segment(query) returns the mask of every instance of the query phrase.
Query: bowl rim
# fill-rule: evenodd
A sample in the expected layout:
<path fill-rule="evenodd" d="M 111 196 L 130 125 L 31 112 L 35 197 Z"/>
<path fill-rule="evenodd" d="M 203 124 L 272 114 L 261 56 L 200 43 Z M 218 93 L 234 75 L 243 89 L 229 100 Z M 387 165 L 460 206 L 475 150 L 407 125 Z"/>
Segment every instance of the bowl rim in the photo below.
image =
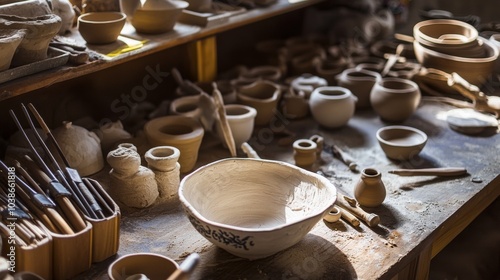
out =
<path fill-rule="evenodd" d="M 413 42 L 414 46 L 415 52 L 417 52 L 419 48 L 423 49 L 422 54 L 425 52 L 430 55 L 437 58 L 449 60 L 457 62 L 463 62 L 476 64 L 496 61 L 499 55 L 499 50 L 495 47 L 491 41 L 486 39 L 478 38 L 477 40 L 484 44 L 492 50 L 493 54 L 490 56 L 482 58 L 474 58 L 462 57 L 450 55 L 435 51 L 425 47 L 416 40 Z"/>
<path fill-rule="evenodd" d="M 210 163 L 201 167 L 184 177 L 180 182 L 178 191 L 179 199 L 184 207 L 186 207 L 190 213 L 203 222 L 210 225 L 225 229 L 243 232 L 262 233 L 267 233 L 286 228 L 314 218 L 324 214 L 332 208 L 337 198 L 337 187 L 325 177 L 283 161 L 251 158 L 225 158 Z M 230 225 L 212 221 L 206 218 L 193 207 L 185 197 L 183 192 L 186 181 L 190 178 L 194 176 L 195 172 L 204 170 L 218 164 L 224 163 L 231 161 L 253 161 L 267 164 L 280 165 L 290 167 L 298 172 L 304 173 L 309 176 L 314 177 L 323 182 L 326 187 L 331 190 L 332 194 L 328 203 L 329 206 L 324 209 L 314 211 L 314 212 L 307 216 L 290 223 L 285 223 L 278 226 L 262 228 L 249 228 Z"/>
<path fill-rule="evenodd" d="M 426 133 L 416 128 L 410 126 L 398 125 L 392 125 L 388 126 L 385 126 L 377 130 L 376 135 L 376 137 L 379 142 L 384 144 L 388 146 L 408 148 L 415 147 L 422 145 L 426 143 L 428 139 L 428 137 Z M 415 133 L 421 136 L 423 140 L 417 144 L 413 145 L 403 145 L 394 143 L 381 137 L 381 133 L 388 130 L 399 130 L 410 131 Z"/>
<path fill-rule="evenodd" d="M 114 23 L 118 22 L 125 21 L 127 17 L 125 13 L 116 11 L 107 11 L 105 12 L 94 12 L 84 13 L 79 16 L 78 17 L 78 22 L 81 22 L 91 24 L 105 24 Z M 120 17 L 113 19 L 100 21 L 90 20 L 84 19 L 89 16 L 96 15 L 94 14 L 99 14 L 103 15 L 104 14 L 115 15 L 119 15 Z"/>
<path fill-rule="evenodd" d="M 416 23 L 413 28 L 413 32 L 415 40 L 422 40 L 430 43 L 439 45 L 443 46 L 450 45 L 461 45 L 471 43 L 477 39 L 479 35 L 478 31 L 471 25 L 465 22 L 453 19 L 432 19 L 428 20 L 421 21 Z M 454 43 L 452 42 L 445 43 L 441 40 L 428 35 L 421 31 L 421 28 L 427 26 L 434 24 L 443 24 L 454 25 L 458 26 L 463 27 L 471 31 L 471 37 L 466 37 L 467 39 L 466 41 Z"/>
<path fill-rule="evenodd" d="M 164 255 L 156 253 L 148 252 L 140 252 L 138 253 L 131 253 L 121 256 L 115 260 L 108 266 L 108 271 L 107 269 L 108 276 L 111 279 L 113 268 L 118 262 L 126 258 L 128 258 L 138 256 L 152 256 L 167 260 L 171 262 L 176 268 L 177 269 L 179 268 L 179 264 L 173 259 Z"/>
<path fill-rule="evenodd" d="M 420 91 L 420 89 L 416 82 L 413 81 L 408 79 L 397 77 L 385 77 L 377 81 L 375 85 L 376 85 L 384 90 L 383 91 L 390 93 L 411 93 L 416 91 Z M 397 89 L 391 88 L 384 86 L 385 82 L 393 82 L 397 83 L 406 84 L 410 86 L 410 87 L 402 89 Z M 401 71 L 406 71 L 404 70 L 398 70 Z M 413 70 L 408 70 L 411 71 Z"/>

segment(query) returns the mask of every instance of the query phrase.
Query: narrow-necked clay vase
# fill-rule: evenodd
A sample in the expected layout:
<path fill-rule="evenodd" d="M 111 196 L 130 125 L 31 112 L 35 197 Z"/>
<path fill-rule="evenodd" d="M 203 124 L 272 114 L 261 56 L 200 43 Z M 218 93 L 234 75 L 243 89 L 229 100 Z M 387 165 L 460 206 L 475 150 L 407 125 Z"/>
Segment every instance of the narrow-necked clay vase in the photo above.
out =
<path fill-rule="evenodd" d="M 305 169 L 311 169 L 316 161 L 317 157 L 317 144 L 313 141 L 309 139 L 298 139 L 293 143 L 294 157 L 295 165 L 296 165 Z"/>
<path fill-rule="evenodd" d="M 155 174 L 148 168 L 141 165 L 141 158 L 135 149 L 123 147 L 119 147 L 111 151 L 107 154 L 107 162 L 112 168 L 109 173 L 110 175 L 110 194 L 122 203 L 130 207 L 139 208 L 144 208 L 149 206 L 155 202 L 159 194 L 157 184 L 155 178 Z"/>
<path fill-rule="evenodd" d="M 184 116 L 173 116 L 166 116 L 150 120 L 144 125 L 144 133 L 145 133 L 149 143 L 153 146 L 173 146 L 180 150 L 180 155 L 179 160 L 181 173 L 187 173 L 193 169 L 198 159 L 198 153 L 204 134 L 204 130 L 200 123 L 192 118 Z"/>
<path fill-rule="evenodd" d="M 354 115 L 355 109 L 355 104 L 357 101 L 357 97 L 353 95 L 349 89 L 335 86 L 330 86 L 326 87 L 320 87 L 315 89 L 311 95 L 309 102 L 311 114 L 316 121 L 321 125 L 328 128 L 337 128 L 346 125 L 351 117 Z"/>
<path fill-rule="evenodd" d="M 34 17 L 25 17 L 10 15 L 0 15 L 0 29 L 26 29 L 26 35 L 19 45 L 15 54 L 12 60 L 12 65 L 17 66 L 43 60 L 47 58 L 49 44 L 53 37 L 58 33 L 62 23 L 62 21 L 60 17 L 54 14 L 45 15 Z"/>
<path fill-rule="evenodd" d="M 0 29 L 0 71 L 4 70 L 9 69 L 14 55 L 19 45 L 24 38 L 26 34 L 26 30 L 24 29 L 17 30 L 7 29 Z"/>
<path fill-rule="evenodd" d="M 104 166 L 104 159 L 100 143 L 100 140 L 94 132 L 90 131 L 83 127 L 74 125 L 70 122 L 63 122 L 63 125 L 54 129 L 52 133 L 66 157 L 70 165 L 78 171 L 81 176 L 87 176 L 99 172 Z M 53 153 L 57 154 L 57 151 L 53 150 Z"/>
<path fill-rule="evenodd" d="M 168 199 L 176 196 L 180 181 L 180 165 L 178 161 L 180 154 L 180 150 L 172 146 L 158 146 L 150 149 L 146 152 L 144 156 L 149 168 L 154 172 L 156 181 L 158 186 L 159 194 L 162 199 Z"/>
<path fill-rule="evenodd" d="M 257 111 L 257 115 L 255 119 L 255 125 L 265 125 L 269 123 L 275 113 L 280 96 L 280 87 L 276 84 L 270 81 L 259 80 L 247 86 L 244 86 L 238 89 L 238 93 L 237 95 L 239 103 L 255 108 Z"/>
<path fill-rule="evenodd" d="M 337 76 L 337 86 L 348 88 L 358 99 L 356 104 L 356 108 L 361 109 L 370 108 L 370 93 L 372 88 L 375 83 L 381 79 L 381 75 L 379 73 L 371 71 L 364 69 L 354 68 L 350 68 L 345 70 Z"/>
<path fill-rule="evenodd" d="M 229 124 L 234 140 L 236 147 L 241 147 L 241 144 L 247 141 L 251 138 L 254 128 L 254 124 L 257 111 L 253 108 L 249 106 L 238 104 L 229 104 L 224 106 L 226 113 L 226 118 Z M 224 139 L 222 132 L 219 128 L 217 132 L 220 138 L 220 139 Z M 222 141 L 224 143 L 226 142 Z"/>
<path fill-rule="evenodd" d="M 371 104 L 374 110 L 383 120 L 391 122 L 401 122 L 407 119 L 416 111 L 421 99 L 421 93 L 419 87 L 415 82 L 406 79 L 389 77 L 382 79 L 373 86 L 370 97 Z"/>
<path fill-rule="evenodd" d="M 375 207 L 381 205 L 385 199 L 386 195 L 386 189 L 381 177 L 381 173 L 377 170 L 373 168 L 367 168 L 362 171 L 360 178 L 354 187 L 354 196 L 361 206 L 370 207 Z"/>

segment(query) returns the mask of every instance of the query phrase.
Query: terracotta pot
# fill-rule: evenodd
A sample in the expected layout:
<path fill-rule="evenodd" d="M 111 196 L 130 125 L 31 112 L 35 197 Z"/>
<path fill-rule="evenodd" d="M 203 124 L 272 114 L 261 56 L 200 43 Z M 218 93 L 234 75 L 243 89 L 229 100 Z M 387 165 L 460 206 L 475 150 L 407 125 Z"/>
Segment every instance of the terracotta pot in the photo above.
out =
<path fill-rule="evenodd" d="M 200 95 L 195 95 L 193 96 L 186 96 L 177 98 L 173 100 L 170 104 L 170 114 L 177 115 L 181 115 L 186 117 L 190 117 L 196 120 L 199 120 L 202 112 L 200 106 L 199 108 L 200 102 Z"/>
<path fill-rule="evenodd" d="M 191 118 L 183 116 L 166 116 L 150 120 L 150 121 L 145 124 L 144 131 L 149 142 L 153 146 L 173 146 L 180 150 L 179 164 L 181 165 L 180 170 L 181 173 L 185 173 L 191 171 L 194 167 L 197 161 L 199 148 L 201 144 L 204 135 L 204 131 L 200 123 Z"/>
<path fill-rule="evenodd" d="M 367 168 L 362 171 L 360 178 L 354 187 L 354 196 L 361 206 L 370 207 L 375 207 L 381 205 L 385 199 L 386 195 L 386 189 L 381 177 L 381 173 L 377 170 L 373 168 Z"/>
<path fill-rule="evenodd" d="M 275 113 L 280 96 L 280 89 L 278 85 L 272 82 L 268 81 L 264 81 L 260 80 L 262 81 L 257 81 L 247 86 L 244 86 L 239 89 L 237 95 L 239 103 L 255 108 L 257 111 L 257 115 L 255 119 L 255 125 L 265 125 L 269 123 Z"/>
<path fill-rule="evenodd" d="M 13 57 L 12 61 L 12 65 L 17 66 L 28 64 L 34 62 L 43 60 L 47 58 L 47 53 L 50 41 L 58 32 L 62 24 L 61 18 L 53 13 L 35 17 L 23 17 L 11 15 L 0 15 L 0 29 L 26 29 L 26 35 L 19 45 L 16 52 Z"/>
<path fill-rule="evenodd" d="M 371 104 L 375 112 L 384 120 L 391 122 L 401 122 L 407 119 L 416 111 L 421 99 L 421 94 L 418 85 L 414 82 L 406 79 L 396 78 L 384 78 L 373 86 L 370 97 Z"/>
<path fill-rule="evenodd" d="M 177 196 L 177 192 L 180 181 L 180 165 L 178 161 L 180 154 L 180 150 L 172 146 L 158 146 L 148 150 L 144 156 L 149 168 L 155 173 L 155 179 L 157 183 L 160 197 L 166 199 Z"/>
<path fill-rule="evenodd" d="M 119 12 L 93 12 L 83 14 L 78 17 L 78 29 L 81 35 L 88 44 L 109 44 L 116 41 L 126 21 L 126 14 Z"/>
<path fill-rule="evenodd" d="M 309 169 L 313 166 L 316 161 L 317 157 L 317 144 L 313 141 L 309 139 L 300 139 L 293 142 L 294 157 L 295 165 L 296 165 L 305 169 Z"/>
<path fill-rule="evenodd" d="M 19 45 L 25 36 L 27 31 L 23 29 L 21 30 L 14 30 L 8 29 L 4 30 L 0 29 L 0 71 L 4 70 L 9 69 L 14 55 Z"/>
<path fill-rule="evenodd" d="M 320 87 L 315 89 L 311 95 L 309 102 L 311 114 L 312 114 L 314 118 L 319 124 L 328 128 L 337 128 L 345 125 L 353 115 L 355 111 L 355 103 L 357 102 L 357 98 L 352 94 L 350 90 L 342 87 Z"/>
<path fill-rule="evenodd" d="M 241 144 L 248 141 L 251 137 L 254 129 L 254 124 L 257 111 L 253 108 L 245 105 L 235 104 L 224 105 L 226 113 L 226 118 L 229 124 L 234 140 L 236 147 L 241 147 Z M 224 139 L 222 132 L 219 128 L 218 133 L 220 138 Z"/>
<path fill-rule="evenodd" d="M 376 72 L 371 71 L 364 69 L 350 68 L 345 70 L 337 76 L 337 85 L 349 89 L 358 99 L 356 104 L 356 108 L 363 109 L 371 107 L 370 100 L 370 93 L 374 84 L 382 78 L 380 74 Z"/>
<path fill-rule="evenodd" d="M 177 21 L 183 10 L 187 8 L 189 4 L 188 2 L 179 0 L 174 1 L 162 0 L 148 0 L 141 6 L 141 1 L 137 0 L 129 1 L 131 0 L 121 0 L 120 4 L 124 13 L 126 13 L 128 19 L 138 33 L 157 34 L 168 32 L 173 30 Z"/>

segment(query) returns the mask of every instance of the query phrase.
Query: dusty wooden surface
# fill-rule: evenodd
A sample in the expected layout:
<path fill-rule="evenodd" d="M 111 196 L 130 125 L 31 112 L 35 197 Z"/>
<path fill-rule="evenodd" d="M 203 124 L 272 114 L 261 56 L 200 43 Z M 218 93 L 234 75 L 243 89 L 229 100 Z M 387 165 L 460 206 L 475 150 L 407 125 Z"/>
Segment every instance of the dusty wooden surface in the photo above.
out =
<path fill-rule="evenodd" d="M 455 223 L 475 216 L 500 194 L 500 183 L 500 138 L 498 134 L 474 136 L 460 134 L 450 129 L 442 116 L 450 107 L 436 103 L 423 102 L 415 114 L 403 124 L 423 130 L 429 137 L 427 145 L 419 156 L 407 162 L 396 162 L 385 157 L 376 140 L 375 133 L 377 129 L 388 124 L 383 122 L 370 111 L 358 112 L 345 128 L 333 130 L 327 130 L 318 126 L 312 119 L 288 120 L 279 116 L 269 126 L 256 128 L 253 139 L 249 141 L 262 158 L 293 162 L 291 143 L 282 146 L 284 139 L 282 135 L 285 130 L 295 132 L 297 138 L 308 138 L 315 133 L 324 136 L 327 145 L 335 144 L 355 158 L 361 167 L 373 167 L 380 170 L 387 190 L 387 197 L 382 206 L 368 210 L 381 216 L 381 224 L 374 229 L 363 224 L 357 229 L 342 221 L 330 224 L 320 221 L 299 244 L 262 260 L 248 261 L 234 256 L 216 247 L 207 241 L 193 228 L 184 214 L 178 201 L 167 203 L 158 203 L 147 209 L 138 210 L 122 207 L 122 216 L 120 248 L 117 256 L 92 266 L 91 270 L 80 275 L 78 279 L 107 279 L 107 267 L 117 257 L 130 253 L 143 252 L 159 253 L 174 259 L 180 263 L 189 253 L 196 252 L 201 255 L 201 261 L 191 279 L 390 279 L 417 257 L 423 248 L 449 234 L 456 235 Z M 321 170 L 343 192 L 352 196 L 354 184 L 360 175 L 351 171 L 341 162 L 324 151 L 314 171 Z M 402 177 L 387 173 L 391 169 L 402 168 L 450 167 L 466 167 L 469 174 L 461 177 Z M 217 139 L 207 136 L 204 140 L 197 166 L 229 156 L 229 152 L 225 150 Z M 101 183 L 106 184 L 106 173 L 100 172 Z M 478 183 L 472 182 L 472 178 L 480 179 Z"/>

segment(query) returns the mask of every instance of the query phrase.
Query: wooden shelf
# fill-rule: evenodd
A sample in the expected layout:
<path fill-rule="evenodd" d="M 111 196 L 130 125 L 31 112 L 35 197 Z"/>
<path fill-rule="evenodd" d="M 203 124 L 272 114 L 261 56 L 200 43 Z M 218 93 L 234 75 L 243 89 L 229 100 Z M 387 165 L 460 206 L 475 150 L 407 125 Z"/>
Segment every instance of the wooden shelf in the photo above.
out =
<path fill-rule="evenodd" d="M 188 43 L 195 43 L 220 33 L 246 25 L 317 4 L 325 0 L 307 0 L 301 1 L 279 0 L 274 4 L 267 7 L 253 9 L 231 17 L 228 21 L 204 28 L 198 26 L 176 23 L 173 31 L 164 34 L 156 35 L 145 35 L 136 33 L 132 26 L 127 23 L 122 32 L 126 36 L 139 40 L 148 40 L 142 48 L 118 55 L 113 58 L 107 58 L 104 56 L 101 58 L 83 65 L 75 66 L 67 65 L 28 76 L 0 84 L 0 101 L 1 101 L 62 82 L 93 73 L 120 64 L 177 46 Z M 109 53 L 111 51 L 121 47 L 123 43 L 119 41 L 112 44 L 100 46 L 87 46 L 89 50 L 100 55 Z M 78 43 L 84 44 L 84 41 L 76 29 L 68 36 Z M 204 60 L 203 57 L 188 58 L 195 59 L 194 64 L 198 64 L 199 60 Z"/>

